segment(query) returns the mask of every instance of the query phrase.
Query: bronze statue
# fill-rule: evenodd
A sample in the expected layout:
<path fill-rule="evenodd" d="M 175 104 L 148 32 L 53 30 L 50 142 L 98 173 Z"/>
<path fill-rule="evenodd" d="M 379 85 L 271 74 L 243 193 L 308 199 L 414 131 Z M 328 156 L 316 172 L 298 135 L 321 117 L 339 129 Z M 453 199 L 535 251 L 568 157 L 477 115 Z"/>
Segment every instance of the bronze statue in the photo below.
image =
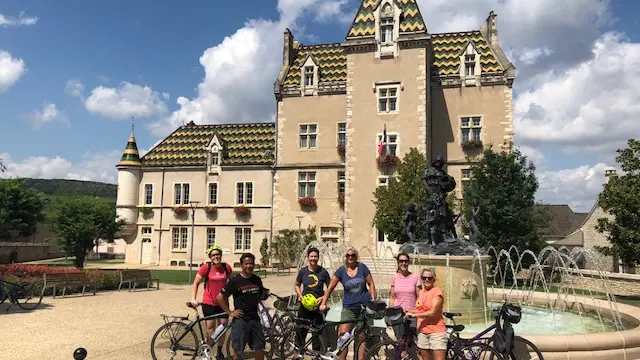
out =
<path fill-rule="evenodd" d="M 480 208 L 478 202 L 475 198 L 471 200 L 471 211 L 470 218 L 468 222 L 469 234 L 469 240 L 472 242 L 477 243 L 478 238 L 480 234 L 478 224 Z"/>
<path fill-rule="evenodd" d="M 403 220 L 405 233 L 411 242 L 415 242 L 416 238 L 416 230 L 418 217 L 417 216 L 417 204 L 410 202 L 405 205 L 405 212 Z"/>
<path fill-rule="evenodd" d="M 441 243 L 444 239 L 445 234 L 456 239 L 457 236 L 454 225 L 453 215 L 446 201 L 447 194 L 455 189 L 456 185 L 455 180 L 442 169 L 444 165 L 444 160 L 441 155 L 437 155 L 432 162 L 431 167 L 424 170 L 423 180 L 428 192 L 426 206 L 428 216 L 426 220 L 428 230 L 428 241 L 435 245 Z M 433 210 L 433 214 L 429 215 L 429 210 Z"/>

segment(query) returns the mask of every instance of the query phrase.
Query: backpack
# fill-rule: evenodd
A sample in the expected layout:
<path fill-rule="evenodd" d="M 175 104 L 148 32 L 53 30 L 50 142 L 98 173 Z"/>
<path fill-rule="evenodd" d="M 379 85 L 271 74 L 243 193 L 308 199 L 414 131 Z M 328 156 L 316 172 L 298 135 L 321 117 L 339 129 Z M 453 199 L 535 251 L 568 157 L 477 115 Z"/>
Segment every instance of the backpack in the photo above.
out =
<path fill-rule="evenodd" d="M 209 275 L 212 267 L 212 263 L 210 262 L 206 263 L 208 264 L 207 270 L 204 277 L 204 289 L 208 288 L 207 287 L 207 283 L 209 279 Z M 229 273 L 229 266 L 227 263 L 223 262 L 222 261 L 223 270 L 225 274 L 226 275 L 228 279 Z"/>

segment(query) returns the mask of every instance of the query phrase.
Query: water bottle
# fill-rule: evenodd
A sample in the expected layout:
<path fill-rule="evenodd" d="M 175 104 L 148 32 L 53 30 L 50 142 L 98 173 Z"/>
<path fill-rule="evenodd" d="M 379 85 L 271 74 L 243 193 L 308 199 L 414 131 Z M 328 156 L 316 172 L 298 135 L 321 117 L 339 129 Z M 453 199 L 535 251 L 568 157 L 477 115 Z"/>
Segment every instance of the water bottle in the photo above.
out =
<path fill-rule="evenodd" d="M 351 331 L 348 331 L 339 338 L 337 342 L 337 347 L 340 348 L 348 341 L 351 336 Z"/>
<path fill-rule="evenodd" d="M 220 324 L 214 331 L 211 336 L 211 339 L 215 340 L 220 334 L 223 330 L 225 326 L 224 324 Z"/>
<path fill-rule="evenodd" d="M 262 308 L 264 309 L 260 312 L 260 316 L 262 324 L 262 325 L 266 327 L 270 327 L 270 325 L 269 316 L 266 308 Z"/>

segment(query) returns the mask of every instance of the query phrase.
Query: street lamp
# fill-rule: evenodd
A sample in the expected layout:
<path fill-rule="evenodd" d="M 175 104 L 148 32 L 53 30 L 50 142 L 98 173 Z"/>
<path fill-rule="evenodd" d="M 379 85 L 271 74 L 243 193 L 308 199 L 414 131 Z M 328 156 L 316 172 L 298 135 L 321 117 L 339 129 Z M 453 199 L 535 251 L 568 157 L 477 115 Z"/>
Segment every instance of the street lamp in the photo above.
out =
<path fill-rule="evenodd" d="M 189 271 L 188 276 L 189 274 L 189 285 L 193 284 L 192 283 L 192 275 L 193 253 L 194 234 L 195 226 L 195 211 L 197 207 L 197 205 L 201 202 L 197 201 L 190 201 L 189 204 L 190 204 L 191 212 L 192 222 L 190 249 L 190 254 Z"/>

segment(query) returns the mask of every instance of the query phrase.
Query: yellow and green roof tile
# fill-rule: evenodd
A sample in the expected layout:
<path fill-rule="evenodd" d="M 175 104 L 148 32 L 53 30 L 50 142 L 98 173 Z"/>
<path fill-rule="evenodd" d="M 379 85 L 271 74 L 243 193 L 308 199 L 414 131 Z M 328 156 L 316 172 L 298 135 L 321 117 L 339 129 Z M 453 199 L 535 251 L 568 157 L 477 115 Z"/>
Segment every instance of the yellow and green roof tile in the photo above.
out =
<path fill-rule="evenodd" d="M 215 133 L 224 144 L 225 154 L 222 160 L 222 165 L 265 165 L 272 164 L 274 160 L 275 140 L 275 123 L 269 123 L 202 125 L 197 125 L 190 123 L 179 128 L 154 148 L 141 159 L 143 166 L 206 166 L 207 154 L 206 148 Z"/>
<path fill-rule="evenodd" d="M 347 38 L 354 38 L 374 36 L 376 30 L 374 12 L 380 0 L 363 0 L 350 29 L 348 30 Z M 416 0 L 395 0 L 396 4 L 401 11 L 399 29 L 400 34 L 401 33 L 426 32 L 426 26 L 419 10 Z"/>
<path fill-rule="evenodd" d="M 126 146 L 118 166 L 134 166 L 138 167 L 141 166 L 141 161 L 139 155 L 135 138 L 133 132 L 132 132 L 129 138 Z"/>
<path fill-rule="evenodd" d="M 485 38 L 480 31 L 463 32 L 436 34 L 431 34 L 431 40 L 433 48 L 432 75 L 449 76 L 458 74 L 460 66 L 460 57 L 469 42 L 472 42 L 480 55 L 480 63 L 482 73 L 502 72 L 503 68 L 498 62 Z"/>
<path fill-rule="evenodd" d="M 300 46 L 299 50 L 293 63 L 289 68 L 287 75 L 284 82 L 285 85 L 295 85 L 301 83 L 301 68 L 308 57 L 311 56 L 319 69 L 319 82 L 345 81 L 347 72 L 346 55 L 338 42 L 333 44 L 329 44 L 306 46 Z"/>

